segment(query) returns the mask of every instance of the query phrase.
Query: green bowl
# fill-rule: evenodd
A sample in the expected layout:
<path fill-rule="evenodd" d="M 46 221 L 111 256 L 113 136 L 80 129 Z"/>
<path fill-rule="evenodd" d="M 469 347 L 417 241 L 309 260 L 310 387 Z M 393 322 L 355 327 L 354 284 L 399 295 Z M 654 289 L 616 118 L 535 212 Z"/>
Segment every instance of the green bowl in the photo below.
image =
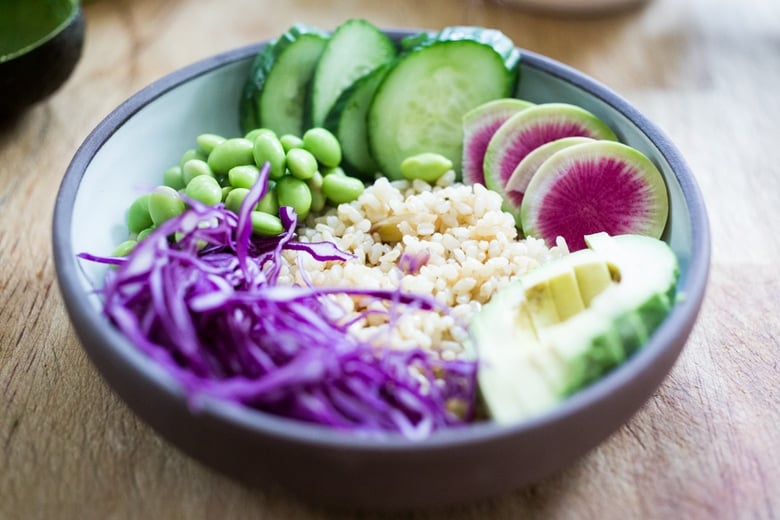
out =
<path fill-rule="evenodd" d="M 4 0 L 0 5 L 0 114 L 11 114 L 18 113 L 52 94 L 69 78 L 81 56 L 84 39 L 84 18 L 78 0 Z"/>

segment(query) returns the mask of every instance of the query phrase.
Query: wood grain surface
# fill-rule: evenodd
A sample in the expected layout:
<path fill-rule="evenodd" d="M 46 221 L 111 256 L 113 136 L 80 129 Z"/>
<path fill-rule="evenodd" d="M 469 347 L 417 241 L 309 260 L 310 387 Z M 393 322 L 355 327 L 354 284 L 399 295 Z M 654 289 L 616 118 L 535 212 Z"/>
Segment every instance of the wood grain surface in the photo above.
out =
<path fill-rule="evenodd" d="M 652 0 L 640 9 L 600 17 L 570 18 L 527 12 L 480 0 L 219 0 L 96 0 L 86 3 L 87 35 L 83 57 L 73 76 L 61 90 L 17 119 L 0 123 L 0 518 L 215 518 L 316 519 L 336 516 L 285 496 L 247 488 L 214 473 L 181 454 L 139 421 L 110 391 L 87 360 L 68 321 L 55 280 L 49 237 L 56 192 L 70 158 L 93 127 L 119 103 L 153 80 L 203 57 L 274 36 L 295 22 L 307 22 L 330 30 L 348 17 L 363 17 L 387 28 L 437 28 L 458 23 L 500 28 L 522 47 L 545 54 L 581 70 L 620 92 L 669 134 L 688 161 L 706 198 L 713 232 L 713 262 L 708 293 L 699 320 L 683 354 L 662 387 L 629 423 L 591 453 L 548 480 L 510 495 L 444 511 L 408 513 L 407 518 L 500 519 L 531 518 L 597 519 L 626 518 L 780 518 L 780 283 L 777 265 L 780 253 L 780 4 L 775 0 Z"/>

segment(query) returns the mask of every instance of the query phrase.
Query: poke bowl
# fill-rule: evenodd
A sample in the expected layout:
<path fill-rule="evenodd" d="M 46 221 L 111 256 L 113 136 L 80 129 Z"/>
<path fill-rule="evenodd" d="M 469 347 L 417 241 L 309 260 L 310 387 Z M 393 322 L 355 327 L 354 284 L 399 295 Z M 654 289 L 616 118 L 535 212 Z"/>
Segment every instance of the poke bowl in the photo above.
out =
<path fill-rule="evenodd" d="M 332 303 L 294 315 L 299 326 L 277 324 L 295 313 L 289 303 L 313 292 L 319 302 L 318 284 L 328 288 L 350 278 L 368 285 L 337 295 L 351 302 L 370 297 L 359 319 L 369 322 L 377 299 L 393 309 L 395 304 L 412 305 L 386 312 L 382 326 L 395 323 L 393 316 L 438 309 L 436 282 L 412 276 L 437 269 L 437 247 L 414 235 L 456 237 L 426 229 L 429 206 L 416 206 L 402 197 L 442 194 L 454 208 L 458 191 L 493 200 L 495 219 L 474 225 L 475 233 L 494 233 L 500 225 L 510 228 L 491 265 L 505 265 L 509 249 L 527 272 L 546 261 L 569 256 L 567 244 L 537 240 L 527 243 L 495 191 L 461 182 L 451 161 L 432 179 L 425 179 L 432 160 L 405 167 L 402 175 L 363 178 L 360 193 L 349 197 L 332 196 L 321 217 L 284 203 L 276 205 L 282 227 L 247 246 L 255 228 L 254 213 L 268 191 L 284 182 L 269 160 L 253 169 L 256 181 L 241 195 L 251 203 L 231 206 L 224 198 L 237 188 L 228 186 L 213 208 L 182 187 L 184 211 L 160 223 L 142 242 L 128 227 L 138 227 L 128 217 L 141 194 L 161 189 L 166 172 L 199 143 L 213 152 L 218 145 L 259 126 L 255 110 L 258 87 L 250 80 L 278 39 L 222 53 L 169 74 L 130 97 L 99 124 L 78 149 L 59 188 L 54 215 L 53 244 L 58 281 L 73 327 L 94 366 L 127 406 L 171 444 L 202 463 L 239 480 L 266 489 L 279 488 L 309 501 L 338 506 L 378 508 L 437 506 L 497 495 L 540 481 L 590 451 L 631 418 L 661 384 L 687 341 L 702 303 L 709 270 L 709 230 L 705 208 L 693 176 L 677 149 L 654 124 L 616 93 L 574 69 L 525 49 L 503 47 L 504 57 L 513 56 L 516 75 L 507 98 L 523 100 L 529 106 L 567 104 L 589 112 L 612 131 L 611 139 L 637 151 L 655 166 L 663 182 L 667 212 L 656 240 L 674 259 L 673 298 L 643 342 L 592 378 L 582 375 L 593 367 L 579 369 L 581 384 L 535 409 L 536 399 L 522 415 L 491 374 L 480 372 L 480 346 L 489 353 L 493 344 L 510 345 L 521 340 L 511 328 L 490 336 L 490 320 L 475 341 L 466 314 L 423 317 L 414 345 L 440 341 L 455 348 L 415 375 L 434 374 L 422 384 L 422 394 L 392 394 L 393 389 L 416 386 L 405 379 L 386 380 L 400 369 L 377 365 L 394 357 L 390 354 L 378 356 L 356 371 L 364 375 L 384 370 L 374 401 L 358 402 L 361 388 L 334 383 L 314 391 L 309 383 L 323 372 L 340 373 L 351 351 L 327 357 L 303 377 L 289 368 L 275 372 L 275 383 L 265 393 L 252 386 L 255 406 L 235 397 L 248 387 L 246 374 L 220 387 L 184 371 L 188 352 L 161 352 L 150 338 L 135 334 L 148 317 L 128 318 L 129 297 L 115 314 L 106 311 L 109 298 L 123 292 L 117 279 L 137 287 L 137 274 L 154 264 L 163 269 L 180 256 L 143 256 L 141 244 L 177 245 L 182 229 L 160 231 L 169 223 L 198 209 L 210 224 L 191 226 L 194 252 L 210 250 L 203 232 L 219 227 L 224 247 L 244 252 L 240 271 L 246 272 L 247 252 L 261 242 L 296 259 L 261 280 L 279 283 L 265 292 L 274 303 L 257 314 L 279 314 L 275 331 L 264 335 L 273 355 L 306 347 L 294 341 L 338 342 L 352 330 L 324 325 L 313 335 L 302 329 L 330 314 Z M 393 219 L 389 235 L 375 222 L 360 229 L 360 241 L 369 240 L 390 265 L 374 286 L 371 271 L 346 269 L 356 257 L 367 263 L 373 254 L 334 238 L 343 220 L 370 206 L 385 220 L 391 207 L 405 217 Z M 522 277 L 515 271 L 496 273 L 485 260 L 464 294 L 474 295 L 487 286 L 495 295 Z M 383 31 L 402 60 L 403 50 L 435 48 L 419 32 Z M 181 294 L 161 297 L 150 281 L 151 300 L 176 323 Z M 448 392 L 444 410 L 423 419 L 416 403 Z M 479 314 L 491 305 L 453 296 L 446 308 L 461 306 Z M 463 380 L 437 382 L 451 371 L 468 379 L 470 403 L 463 400 Z M 278 395 L 280 380 L 304 381 L 282 399 Z M 225 298 L 199 298 L 200 307 L 223 306 Z M 457 330 L 441 341 L 440 321 Z M 371 415 L 392 403 L 391 419 Z M 471 218 L 483 200 L 461 210 Z M 321 263 L 340 266 L 334 271 L 318 270 Z M 390 138 L 405 142 L 402 132 L 389 132 Z M 367 358 L 362 355 L 350 357 L 351 366 Z M 372 417 L 357 425 L 355 418 L 363 413 Z M 127 252 L 117 250 L 132 236 Z M 408 277 L 408 293 L 398 289 Z M 334 399 L 323 405 L 323 391 Z M 312 183 L 310 174 L 295 175 Z M 365 215 L 353 218 L 354 229 Z M 375 190 L 390 193 L 386 201 Z M 295 299 L 285 289 L 295 286 Z M 495 47 L 496 32 L 488 32 Z"/>

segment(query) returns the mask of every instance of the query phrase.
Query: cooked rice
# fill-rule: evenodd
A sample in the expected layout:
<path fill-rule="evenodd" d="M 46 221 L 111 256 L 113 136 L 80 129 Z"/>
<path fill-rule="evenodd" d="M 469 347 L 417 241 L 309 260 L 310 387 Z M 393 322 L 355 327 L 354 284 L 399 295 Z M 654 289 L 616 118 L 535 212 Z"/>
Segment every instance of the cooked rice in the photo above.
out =
<path fill-rule="evenodd" d="M 423 181 L 391 181 L 381 177 L 354 202 L 340 205 L 319 216 L 309 218 L 298 234 L 303 241 L 332 241 L 341 248 L 356 255 L 356 260 L 345 262 L 320 262 L 301 254 L 298 261 L 305 272 L 305 278 L 294 264 L 283 272 L 281 281 L 300 284 L 310 282 L 317 286 L 393 288 L 430 295 L 453 309 L 449 314 L 418 311 L 401 313 L 394 325 L 390 343 L 397 348 L 419 347 L 438 350 L 446 358 L 452 358 L 463 352 L 463 329 L 457 324 L 465 324 L 497 292 L 518 276 L 551 259 L 569 252 L 563 242 L 549 249 L 540 238 L 519 239 L 513 216 L 501 210 L 501 195 L 478 184 L 468 185 L 455 182 L 454 172 L 449 172 L 433 186 Z M 356 323 L 350 330 L 364 338 L 388 342 L 386 316 L 375 314 Z M 352 297 L 335 298 L 347 313 L 354 314 L 364 310 Z M 417 272 L 403 272 L 399 265 L 424 259 L 426 254 L 428 259 Z M 392 240 L 382 242 L 380 234 Z"/>

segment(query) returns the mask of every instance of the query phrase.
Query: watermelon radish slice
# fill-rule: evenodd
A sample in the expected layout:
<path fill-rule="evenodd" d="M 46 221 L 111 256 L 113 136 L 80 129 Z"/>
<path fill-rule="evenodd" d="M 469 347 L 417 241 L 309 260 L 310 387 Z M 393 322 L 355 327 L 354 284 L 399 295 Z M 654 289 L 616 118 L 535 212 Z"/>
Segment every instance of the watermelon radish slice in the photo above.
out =
<path fill-rule="evenodd" d="M 607 125 L 590 112 L 577 106 L 563 103 L 544 103 L 526 109 L 508 119 L 496 132 L 489 142 L 485 155 L 484 164 L 485 185 L 490 189 L 498 192 L 506 199 L 505 186 L 517 166 L 531 151 L 546 143 L 565 137 L 574 137 L 578 136 L 617 141 L 616 135 Z"/>
<path fill-rule="evenodd" d="M 503 205 L 503 209 L 513 214 L 519 228 L 520 224 L 520 210 L 524 194 L 531 179 L 541 165 L 551 156 L 558 151 L 570 146 L 594 141 L 587 137 L 565 137 L 542 145 L 532 151 L 522 159 L 511 175 L 504 188 L 506 194 Z"/>
<path fill-rule="evenodd" d="M 621 143 L 604 140 L 571 146 L 556 152 L 539 167 L 526 189 L 521 208 L 521 226 L 525 235 L 539 237 L 550 245 L 554 244 L 558 236 L 563 237 L 571 250 L 585 249 L 586 245 L 583 236 L 603 231 L 613 236 L 625 234 L 638 234 L 661 238 L 668 216 L 668 196 L 663 176 L 652 162 L 640 152 Z"/>
<path fill-rule="evenodd" d="M 525 109 L 535 105 L 531 102 L 512 98 L 502 98 L 485 103 L 467 112 L 463 117 L 463 129 L 464 137 L 462 165 L 462 179 L 465 184 L 484 184 L 483 166 L 485 153 L 490 140 L 500 126 L 512 116 Z"/>

